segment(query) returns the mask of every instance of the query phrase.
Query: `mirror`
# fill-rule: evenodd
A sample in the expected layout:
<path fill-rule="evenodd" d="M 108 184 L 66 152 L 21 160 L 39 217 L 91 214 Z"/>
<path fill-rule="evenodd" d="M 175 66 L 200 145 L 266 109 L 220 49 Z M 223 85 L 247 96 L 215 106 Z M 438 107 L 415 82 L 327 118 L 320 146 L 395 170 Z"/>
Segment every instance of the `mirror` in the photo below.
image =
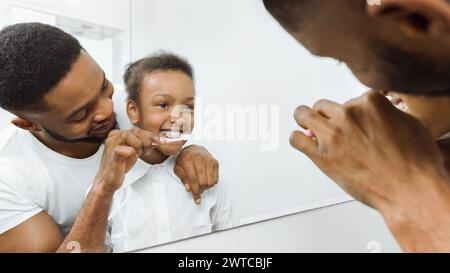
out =
<path fill-rule="evenodd" d="M 64 12 L 64 3 L 51 10 L 35 1 L 13 1 L 3 15 L 4 25 L 21 21 L 43 21 L 58 26 L 75 35 L 104 70 L 115 86 L 114 104 L 121 129 L 133 127 L 126 114 L 126 93 L 122 78 L 126 64 L 163 50 L 185 58 L 193 66 L 195 91 L 195 127 L 188 143 L 205 146 L 220 163 L 220 191 L 213 188 L 205 192 L 201 205 L 196 205 L 180 184 L 172 184 L 174 179 L 154 166 L 150 168 L 144 164 L 137 167 L 140 178 L 135 178 L 140 184 L 125 184 L 129 189 L 117 199 L 112 212 L 110 230 L 114 251 L 131 251 L 210 232 L 224 228 L 235 227 L 346 201 L 351 199 L 324 175 L 304 156 L 291 147 L 288 140 L 291 132 L 298 129 L 292 116 L 296 107 L 302 104 L 309 105 L 323 97 L 342 102 L 363 92 L 366 88 L 357 81 L 346 67 L 332 60 L 318 59 L 305 50 L 276 23 L 265 10 L 261 0 L 214 0 L 154 0 L 104 1 L 102 9 L 113 18 L 121 18 L 119 25 L 107 18 L 93 20 L 88 11 L 94 9 L 92 1 L 66 1 L 68 10 L 75 10 L 81 15 L 73 19 L 69 12 Z M 82 28 L 83 24 L 99 31 L 102 35 L 85 35 L 90 31 Z M 2 111 L 2 128 L 6 118 Z"/>

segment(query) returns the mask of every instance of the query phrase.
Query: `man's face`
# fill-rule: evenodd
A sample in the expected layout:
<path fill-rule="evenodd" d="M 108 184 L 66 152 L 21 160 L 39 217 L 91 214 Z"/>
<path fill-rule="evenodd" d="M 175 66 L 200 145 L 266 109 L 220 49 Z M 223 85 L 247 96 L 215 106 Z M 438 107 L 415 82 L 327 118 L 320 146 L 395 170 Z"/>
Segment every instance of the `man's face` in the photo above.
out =
<path fill-rule="evenodd" d="M 385 90 L 397 90 L 408 93 L 425 94 L 450 94 L 450 49 L 450 33 L 441 32 L 433 36 L 428 31 L 425 19 L 410 12 L 402 9 L 396 9 L 394 5 L 374 15 L 372 10 L 379 7 L 369 5 L 366 0 L 300 0 L 296 1 L 274 0 L 265 0 L 265 5 L 272 14 L 291 35 L 315 55 L 334 58 L 344 62 L 361 82 L 374 89 Z M 297 2 L 286 9 L 279 9 L 275 8 L 277 1 L 286 2 Z M 399 0 L 380 0 L 381 4 L 389 2 L 404 2 Z M 427 0 L 431 2 L 438 2 L 447 3 L 446 0 Z M 413 8 L 421 10 L 421 6 Z M 447 26 L 450 29 L 450 20 Z"/>
<path fill-rule="evenodd" d="M 100 142 L 104 140 L 110 131 L 116 127 L 116 120 L 114 112 L 112 97 L 114 92 L 112 84 L 106 79 L 103 71 L 93 59 L 83 50 L 78 59 L 64 79 L 52 90 L 45 96 L 45 102 L 49 105 L 50 111 L 42 113 L 29 114 L 30 119 L 34 121 L 47 136 L 55 140 L 66 142 Z"/>

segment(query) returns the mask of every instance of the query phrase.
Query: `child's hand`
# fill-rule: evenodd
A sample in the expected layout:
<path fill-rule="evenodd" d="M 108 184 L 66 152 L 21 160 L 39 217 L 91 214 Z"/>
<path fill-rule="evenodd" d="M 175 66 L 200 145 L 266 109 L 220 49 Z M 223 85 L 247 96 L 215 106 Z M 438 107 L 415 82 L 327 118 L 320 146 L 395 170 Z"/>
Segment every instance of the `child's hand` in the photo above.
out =
<path fill-rule="evenodd" d="M 174 169 L 176 174 L 185 185 L 187 191 L 192 192 L 194 201 L 195 203 L 200 204 L 201 200 L 201 195 L 203 191 L 212 187 L 218 183 L 219 167 L 219 163 L 204 147 L 192 145 L 185 148 L 178 157 Z"/>
<path fill-rule="evenodd" d="M 103 188 L 110 192 L 115 192 L 122 184 L 126 174 L 134 165 L 141 154 L 146 152 L 151 149 L 154 144 L 163 144 L 158 135 L 136 128 L 133 129 L 124 131 L 114 130 L 110 132 L 106 141 L 102 158 L 96 180 L 98 183 L 102 183 Z"/>

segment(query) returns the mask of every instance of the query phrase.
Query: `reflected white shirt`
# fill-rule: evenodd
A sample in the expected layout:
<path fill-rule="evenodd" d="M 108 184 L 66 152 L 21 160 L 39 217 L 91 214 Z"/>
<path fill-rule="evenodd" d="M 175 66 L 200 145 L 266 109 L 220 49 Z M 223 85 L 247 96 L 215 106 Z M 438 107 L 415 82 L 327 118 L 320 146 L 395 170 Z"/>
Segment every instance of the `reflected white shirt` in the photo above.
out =
<path fill-rule="evenodd" d="M 229 198 L 224 182 L 219 179 L 219 183 L 202 194 L 202 200 L 200 205 L 195 204 L 191 193 L 186 191 L 184 185 L 175 174 L 173 170 L 177 156 L 171 156 L 164 163 L 157 165 L 150 165 L 139 159 L 134 167 L 127 173 L 124 184 L 114 195 L 112 207 L 108 219 L 108 229 L 107 244 L 115 252 L 126 252 L 212 232 L 233 227 L 232 212 Z"/>

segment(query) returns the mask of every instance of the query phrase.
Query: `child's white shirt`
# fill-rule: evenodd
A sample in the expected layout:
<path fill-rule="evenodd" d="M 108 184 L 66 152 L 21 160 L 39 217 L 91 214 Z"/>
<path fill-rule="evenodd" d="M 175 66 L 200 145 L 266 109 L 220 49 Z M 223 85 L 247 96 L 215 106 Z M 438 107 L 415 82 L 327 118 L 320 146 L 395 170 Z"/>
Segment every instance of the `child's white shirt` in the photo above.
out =
<path fill-rule="evenodd" d="M 224 182 L 220 178 L 218 184 L 202 193 L 201 205 L 194 204 L 192 193 L 187 192 L 184 185 L 175 174 L 173 170 L 177 156 L 170 156 L 163 164 L 151 165 L 139 159 L 136 164 L 127 174 L 123 185 L 114 195 L 113 202 L 108 219 L 107 245 L 115 252 L 126 252 L 208 233 L 233 227 L 232 211 L 229 197 Z"/>

